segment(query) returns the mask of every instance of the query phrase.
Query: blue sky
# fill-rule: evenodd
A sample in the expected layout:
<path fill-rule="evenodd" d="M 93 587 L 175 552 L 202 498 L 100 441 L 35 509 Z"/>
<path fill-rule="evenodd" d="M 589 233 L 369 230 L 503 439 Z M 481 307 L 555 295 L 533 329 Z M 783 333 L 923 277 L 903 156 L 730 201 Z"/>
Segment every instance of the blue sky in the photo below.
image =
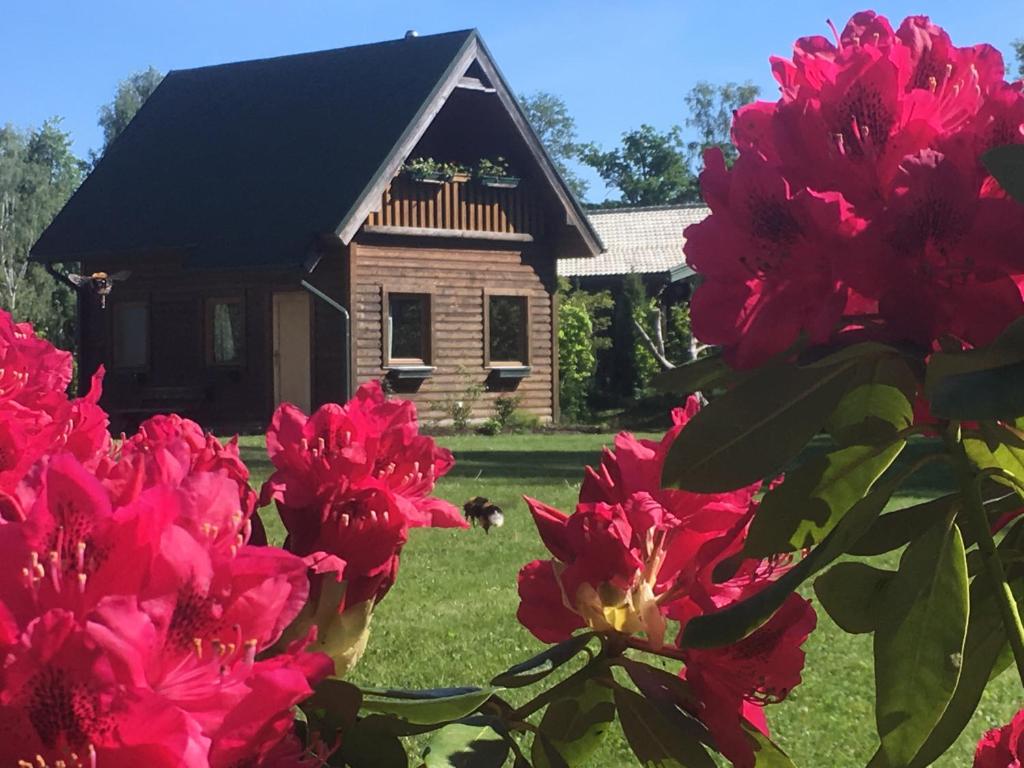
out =
<path fill-rule="evenodd" d="M 102 143 L 96 119 L 99 106 L 110 100 L 118 80 L 149 65 L 165 70 L 336 47 L 399 37 L 410 27 L 424 34 L 477 26 L 516 92 L 547 90 L 562 96 L 575 116 L 581 138 L 612 146 L 622 132 L 645 121 L 663 129 L 684 119 L 684 95 L 698 79 L 716 82 L 753 80 L 770 99 L 775 92 L 766 61 L 771 54 L 787 54 L 796 36 L 827 32 L 826 19 L 831 17 L 840 27 L 851 13 L 869 6 L 860 2 L 808 0 L 618 0 L 517 0 L 508 3 L 485 0 L 173 0 L 166 2 L 103 0 L 95 2 L 40 0 L 5 4 L 3 45 L 0 49 L 0 122 L 26 127 L 60 114 L 80 156 Z M 909 3 L 900 0 L 874 6 L 896 23 L 909 13 L 926 13 L 949 30 L 958 45 L 988 41 L 1008 53 L 1010 40 L 1024 36 L 1024 0 L 935 0 Z"/>

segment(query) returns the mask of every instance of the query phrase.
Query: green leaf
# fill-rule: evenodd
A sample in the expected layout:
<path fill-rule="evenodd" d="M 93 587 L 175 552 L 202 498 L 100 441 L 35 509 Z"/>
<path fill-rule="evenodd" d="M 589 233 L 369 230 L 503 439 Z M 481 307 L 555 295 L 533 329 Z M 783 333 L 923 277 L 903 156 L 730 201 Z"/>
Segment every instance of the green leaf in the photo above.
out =
<path fill-rule="evenodd" d="M 658 709 L 671 725 L 691 739 L 709 745 L 713 745 L 713 739 L 705 725 L 689 714 L 689 710 L 698 708 L 701 704 L 694 695 L 688 683 L 675 674 L 654 666 L 622 656 L 616 663 L 624 669 L 641 694 Z"/>
<path fill-rule="evenodd" d="M 382 692 L 365 688 L 362 709 L 366 711 L 394 715 L 410 723 L 428 725 L 458 720 L 474 712 L 492 696 L 495 688 L 485 689 L 449 689 L 458 693 L 447 695 L 426 695 L 446 690 L 434 691 L 392 691 Z M 384 695 L 397 697 L 387 699 L 370 697 Z"/>
<path fill-rule="evenodd" d="M 361 720 L 350 730 L 345 735 L 339 751 L 343 763 L 351 768 L 408 768 L 408 760 L 405 749 L 398 738 L 389 729 L 388 718 L 372 716 Z"/>
<path fill-rule="evenodd" d="M 407 700 L 428 700 L 447 699 L 480 692 L 490 689 L 473 686 L 462 686 L 460 687 L 444 687 L 425 689 L 411 689 L 389 688 L 363 687 L 361 689 L 364 695 L 377 697 Z"/>
<path fill-rule="evenodd" d="M 493 727 L 488 718 L 480 718 L 478 723 L 452 723 L 438 730 L 430 740 L 422 753 L 425 768 L 502 768 L 510 750 L 509 744 Z"/>
<path fill-rule="evenodd" d="M 564 759 L 545 734 L 538 732 L 534 736 L 531 753 L 531 759 L 535 762 L 533 767 L 523 761 L 522 765 L 526 768 L 536 768 L 537 764 L 548 768 L 571 768 L 570 764 Z M 515 768 L 521 763 L 517 760 Z"/>
<path fill-rule="evenodd" d="M 818 365 L 803 368 L 791 365 L 770 366 L 758 371 L 704 408 L 691 420 L 673 444 L 665 461 L 662 480 L 664 485 L 704 493 L 724 492 L 749 485 L 776 473 L 798 454 L 821 429 L 843 395 L 858 382 L 854 370 L 866 363 L 860 356 L 829 365 Z"/>
<path fill-rule="evenodd" d="M 873 360 L 897 357 L 900 353 L 896 348 L 877 342 L 863 342 L 855 345 L 839 347 L 836 351 L 810 359 L 806 359 L 809 355 L 818 353 L 822 348 L 815 347 L 805 351 L 799 362 L 802 367 L 809 368 L 831 367 L 841 363 L 854 362 L 860 362 L 868 359 Z"/>
<path fill-rule="evenodd" d="M 856 556 L 875 556 L 902 548 L 928 528 L 949 515 L 953 505 L 959 498 L 959 493 L 954 493 L 887 513 L 879 517 L 862 537 L 850 548 L 849 553 Z"/>
<path fill-rule="evenodd" d="M 989 681 L 1009 666 L 1012 659 L 996 597 L 986 578 L 983 576 L 972 581 L 970 592 L 970 613 L 961 669 L 955 692 L 938 723 L 911 763 L 911 768 L 926 768 L 948 750 L 967 726 L 979 703 Z M 1019 606 L 1024 607 L 1024 581 L 1017 579 L 1011 582 L 1011 587 Z"/>
<path fill-rule="evenodd" d="M 539 681 L 581 652 L 596 634 L 592 632 L 584 632 L 549 648 L 533 657 L 517 664 L 497 676 L 491 681 L 491 685 L 509 688 L 522 687 Z"/>
<path fill-rule="evenodd" d="M 972 350 L 956 352 L 937 352 L 930 358 L 926 375 L 926 392 L 933 415 L 958 420 L 1011 420 L 1024 414 L 1024 317 L 1015 321 L 989 346 Z"/>
<path fill-rule="evenodd" d="M 691 704 L 695 706 L 699 704 L 692 692 L 688 683 L 677 675 L 660 668 L 626 657 L 621 657 L 616 663 L 623 668 L 641 693 L 651 700 L 656 700 L 680 706 Z"/>
<path fill-rule="evenodd" d="M 745 548 L 749 556 L 759 558 L 812 546 L 822 540 L 854 505 L 861 500 L 874 483 L 893 462 L 907 444 L 900 440 L 884 447 L 857 445 L 815 457 L 794 471 L 787 474 L 784 482 L 766 494 L 751 525 Z"/>
<path fill-rule="evenodd" d="M 580 765 L 590 756 L 600 743 L 609 726 L 615 719 L 615 708 L 612 691 L 606 686 L 589 677 L 568 690 L 565 696 L 551 703 L 547 708 L 538 728 L 546 738 L 547 745 L 556 750 L 569 765 Z M 538 749 L 538 740 L 534 740 L 533 758 L 534 768 L 552 768 L 548 755 L 549 749 Z"/>
<path fill-rule="evenodd" d="M 326 734 L 334 733 L 338 731 L 347 731 L 354 724 L 361 705 L 362 693 L 358 687 L 341 679 L 330 677 L 323 680 L 317 685 L 313 695 L 299 706 L 314 725 L 314 729 Z"/>
<path fill-rule="evenodd" d="M 909 764 L 939 721 L 955 690 L 960 673 L 968 620 L 968 580 L 963 540 L 957 525 L 948 526 L 945 521 L 930 529 L 908 546 L 901 559 L 899 569 L 886 591 L 887 598 L 880 608 L 878 626 L 874 636 L 876 695 L 876 722 L 881 743 L 869 768 L 900 768 Z"/>
<path fill-rule="evenodd" d="M 787 754 L 767 736 L 748 724 L 744 723 L 744 730 L 746 734 L 754 743 L 755 762 L 754 768 L 795 768 L 794 764 Z"/>
<path fill-rule="evenodd" d="M 683 730 L 674 726 L 653 704 L 641 695 L 617 685 L 613 688 L 615 704 L 625 736 L 640 765 L 648 768 L 715 768 L 715 763 L 700 742 L 690 736 Z"/>
<path fill-rule="evenodd" d="M 884 597 L 884 592 L 896 572 L 876 568 L 860 562 L 845 562 L 837 564 L 816 580 L 814 585 L 815 593 L 828 614 L 838 626 L 848 633 L 857 634 L 873 632 L 877 628 L 879 607 Z"/>
<path fill-rule="evenodd" d="M 803 582 L 843 554 L 870 528 L 907 474 L 901 473 L 872 490 L 847 513 L 825 539 L 794 566 L 779 578 L 750 598 L 718 611 L 691 619 L 685 626 L 681 643 L 687 647 L 714 647 L 738 641 L 751 633 L 767 621 L 782 604 L 788 595 L 795 591 Z"/>
<path fill-rule="evenodd" d="M 936 386 L 931 402 L 933 413 L 938 416 L 958 420 L 1013 419 L 1024 414 L 1024 360 L 996 368 L 949 376 Z"/>
<path fill-rule="evenodd" d="M 827 426 L 829 432 L 840 445 L 867 444 L 884 444 L 894 440 L 898 432 L 911 426 L 913 422 L 912 399 L 916 390 L 917 382 L 908 364 L 901 358 L 884 357 L 877 360 L 868 381 L 854 388 L 845 394 L 830 417 Z"/>
<path fill-rule="evenodd" d="M 1020 432 L 1024 427 L 1024 419 L 1020 419 L 1011 425 L 984 423 L 978 436 L 969 435 L 964 438 L 963 444 L 969 458 L 979 469 L 1001 469 L 1024 484 L 1024 438 Z M 1024 495 L 1024 491 L 1019 485 L 1009 484 L 1018 494 Z"/>
<path fill-rule="evenodd" d="M 1009 145 L 992 148 L 982 156 L 982 163 L 1008 194 L 1019 202 L 1024 202 L 1024 146 L 1016 145 Z"/>
<path fill-rule="evenodd" d="M 688 394 L 725 383 L 735 373 L 718 354 L 703 357 L 658 374 L 651 380 L 654 387 L 658 392 Z"/>

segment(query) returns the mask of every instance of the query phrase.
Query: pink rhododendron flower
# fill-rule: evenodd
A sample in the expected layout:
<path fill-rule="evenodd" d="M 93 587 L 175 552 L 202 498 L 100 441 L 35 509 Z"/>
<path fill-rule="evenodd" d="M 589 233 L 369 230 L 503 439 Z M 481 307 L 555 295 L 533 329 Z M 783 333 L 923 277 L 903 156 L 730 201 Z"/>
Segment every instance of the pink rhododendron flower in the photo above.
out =
<path fill-rule="evenodd" d="M 155 766 L 204 765 L 209 742 L 183 712 L 166 706 L 155 692 L 135 685 L 129 674 L 95 637 L 89 624 L 83 626 L 70 614 L 55 609 L 30 622 L 19 643 L 9 652 L 2 672 L 3 688 L 0 697 L 0 751 L 6 764 L 31 764 L 54 765 L 62 759 L 70 766 L 108 765 L 129 767 L 142 764 Z"/>
<path fill-rule="evenodd" d="M 588 468 L 576 511 L 569 516 L 534 499 L 526 499 L 539 533 L 552 558 L 529 563 L 519 572 L 519 621 L 543 642 L 560 642 L 585 626 L 601 632 L 646 636 L 645 643 L 656 650 L 662 646 L 668 619 L 679 621 L 681 635 L 688 621 L 752 596 L 784 572 L 788 559 L 758 560 L 742 557 L 746 534 L 757 508 L 755 486 L 724 494 L 704 495 L 659 488 L 662 466 L 673 441 L 699 407 L 693 397 L 672 415 L 675 424 L 660 442 L 639 440 L 625 433 L 616 438 L 616 451 L 605 451 L 598 469 Z M 689 708 L 709 729 L 719 749 L 738 766 L 749 768 L 755 763 L 752 748 L 743 725 L 767 729 L 759 706 L 781 700 L 799 683 L 805 657 L 801 647 L 817 623 L 811 604 L 794 594 L 766 624 L 738 643 L 717 649 L 677 649 L 685 665 L 682 671 L 696 697 Z"/>
<path fill-rule="evenodd" d="M 693 329 L 701 340 L 724 347 L 726 357 L 735 367 L 755 367 L 801 338 L 814 345 L 869 338 L 930 348 L 937 339 L 952 336 L 971 346 L 985 345 L 1023 310 L 1024 256 L 1011 248 L 1024 234 L 1024 209 L 1010 202 L 981 164 L 981 154 L 998 145 L 1024 142 L 1024 96 L 1020 83 L 1007 84 L 1002 56 L 989 45 L 957 47 L 943 29 L 924 16 L 907 17 L 895 31 L 888 20 L 870 10 L 855 14 L 834 40 L 814 36 L 797 40 L 791 59 L 774 57 L 770 64 L 782 91 L 779 101 L 748 104 L 734 118 L 732 136 L 740 156 L 730 170 L 717 155 L 708 156 L 700 184 L 712 216 L 687 229 L 686 259 L 703 278 L 692 303 Z"/>
<path fill-rule="evenodd" d="M 110 444 L 107 416 L 98 405 L 104 370 L 99 369 L 92 378 L 90 390 L 84 398 L 72 399 L 65 394 L 72 375 L 71 355 L 36 337 L 29 324 L 15 324 L 7 312 L 0 310 L 0 516 L 19 515 L 9 499 L 9 494 L 31 467 L 44 456 L 57 451 L 70 451 L 82 462 L 91 463 L 106 452 Z"/>
<path fill-rule="evenodd" d="M 704 277 L 693 298 L 694 331 L 704 342 L 725 346 L 736 365 L 744 367 L 760 363 L 791 346 L 804 333 L 813 342 L 826 342 L 841 319 L 847 300 L 847 289 L 839 279 L 836 265 L 855 257 L 854 239 L 866 226 L 839 192 L 794 191 L 779 171 L 752 154 L 741 155 L 731 171 L 727 171 L 720 150 L 709 150 L 700 183 L 714 215 L 686 229 L 688 261 Z"/>
<path fill-rule="evenodd" d="M 816 626 L 816 616 L 808 601 L 796 595 L 790 595 L 784 604 L 768 622 L 746 638 L 732 645 L 713 649 L 686 649 L 686 667 L 682 673 L 691 686 L 700 704 L 695 713 L 713 734 L 718 750 L 738 768 L 752 768 L 755 764 L 749 741 L 743 731 L 737 712 L 746 713 L 751 704 L 767 704 L 781 701 L 800 682 L 805 655 L 801 647 Z"/>
<path fill-rule="evenodd" d="M 176 416 L 154 418 L 112 452 L 106 416 L 98 404 L 102 371 L 94 378 L 88 395 L 73 401 L 63 393 L 70 375 L 69 358 L 0 312 L 0 653 L 0 763 L 5 765 L 70 766 L 177 766 L 302 765 L 293 748 L 293 707 L 311 694 L 313 685 L 334 670 L 329 656 L 305 651 L 315 632 L 283 645 L 280 638 L 304 608 L 309 590 L 306 561 L 291 552 L 250 543 L 255 496 L 234 442 L 224 446 L 193 423 Z"/>
<path fill-rule="evenodd" d="M 926 343 L 947 333 L 976 347 L 991 342 L 1009 323 L 1024 312 L 1024 300 L 1011 273 L 1017 256 L 1014 237 L 1024 223 L 1021 207 L 1003 196 L 995 197 L 981 194 L 982 177 L 973 157 L 963 161 L 928 149 L 903 160 L 888 206 L 873 221 L 861 242 L 864 257 L 849 261 L 843 269 L 850 284 L 863 293 L 872 293 L 878 297 L 878 308 L 890 336 L 897 340 L 911 339 Z"/>
<path fill-rule="evenodd" d="M 280 507 L 301 508 L 322 504 L 335 495 L 345 495 L 348 491 L 336 487 L 339 478 L 345 478 L 350 488 L 370 479 L 379 481 L 395 495 L 411 526 L 466 527 L 464 518 L 453 505 L 430 496 L 436 481 L 450 470 L 454 463 L 451 452 L 439 447 L 431 438 L 419 434 L 415 406 L 409 401 L 386 398 L 378 382 L 370 382 L 361 386 L 353 399 L 343 406 L 327 404 L 308 417 L 293 405 L 284 404 L 276 411 L 267 434 L 268 451 L 276 470 L 263 489 L 263 504 L 275 499 Z"/>
<path fill-rule="evenodd" d="M 449 471 L 454 462 L 450 452 L 419 432 L 415 408 L 411 402 L 386 398 L 378 382 L 361 385 L 355 397 L 343 406 L 328 404 L 308 417 L 289 403 L 278 408 L 267 434 L 267 447 L 276 470 L 262 489 L 262 502 L 275 501 L 288 535 L 285 548 L 304 557 L 324 553 L 331 556 L 331 567 L 320 565 L 313 571 L 313 594 L 320 594 L 319 582 L 328 577 L 347 584 L 340 611 L 367 600 L 378 601 L 392 585 L 397 572 L 399 556 L 408 536 L 410 526 L 468 527 L 466 521 L 453 505 L 431 496 L 436 480 Z"/>
<path fill-rule="evenodd" d="M 198 423 L 175 414 L 154 416 L 142 423 L 135 434 L 123 437 L 113 455 L 105 459 L 98 470 L 124 501 L 133 493 L 155 484 L 165 483 L 174 485 L 190 474 L 198 472 L 219 473 L 235 482 L 242 510 L 247 518 L 255 511 L 257 495 L 249 485 L 249 471 L 240 458 L 237 437 L 224 444 L 212 435 L 205 432 Z"/>
<path fill-rule="evenodd" d="M 1009 724 L 987 731 L 978 743 L 973 764 L 974 768 L 1020 768 L 1024 763 L 1024 710 L 1020 710 L 1013 718 Z"/>

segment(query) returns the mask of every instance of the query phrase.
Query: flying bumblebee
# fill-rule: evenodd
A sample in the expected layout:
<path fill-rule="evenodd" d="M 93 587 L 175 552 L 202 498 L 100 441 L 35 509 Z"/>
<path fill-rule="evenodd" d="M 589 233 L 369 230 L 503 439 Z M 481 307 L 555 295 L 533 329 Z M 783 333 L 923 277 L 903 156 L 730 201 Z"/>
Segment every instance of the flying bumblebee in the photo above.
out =
<path fill-rule="evenodd" d="M 477 496 L 465 503 L 463 507 L 466 517 L 475 527 L 478 523 L 488 534 L 490 527 L 501 527 L 505 521 L 502 509 L 485 498 Z"/>
<path fill-rule="evenodd" d="M 80 275 L 72 273 L 67 275 L 68 280 L 80 290 L 90 290 L 99 297 L 101 308 L 105 309 L 107 297 L 112 291 L 115 282 L 126 280 L 131 275 L 130 271 L 121 271 L 111 274 L 104 272 L 95 272 L 90 275 Z"/>

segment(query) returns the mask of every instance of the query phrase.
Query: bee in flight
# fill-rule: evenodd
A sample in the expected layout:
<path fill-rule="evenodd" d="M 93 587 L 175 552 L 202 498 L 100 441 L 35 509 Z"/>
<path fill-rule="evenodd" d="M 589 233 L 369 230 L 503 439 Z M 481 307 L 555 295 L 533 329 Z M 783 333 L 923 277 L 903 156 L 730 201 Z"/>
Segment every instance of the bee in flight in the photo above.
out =
<path fill-rule="evenodd" d="M 466 517 L 475 527 L 478 523 L 488 534 L 490 527 L 501 527 L 505 521 L 502 509 L 485 498 L 477 496 L 465 503 L 463 507 Z"/>
<path fill-rule="evenodd" d="M 72 273 L 67 275 L 69 281 L 80 289 L 92 290 L 100 299 L 101 308 L 105 309 L 107 297 L 112 291 L 114 282 L 126 280 L 130 275 L 130 271 L 121 271 L 111 274 L 101 271 L 86 275 L 80 275 Z"/>

